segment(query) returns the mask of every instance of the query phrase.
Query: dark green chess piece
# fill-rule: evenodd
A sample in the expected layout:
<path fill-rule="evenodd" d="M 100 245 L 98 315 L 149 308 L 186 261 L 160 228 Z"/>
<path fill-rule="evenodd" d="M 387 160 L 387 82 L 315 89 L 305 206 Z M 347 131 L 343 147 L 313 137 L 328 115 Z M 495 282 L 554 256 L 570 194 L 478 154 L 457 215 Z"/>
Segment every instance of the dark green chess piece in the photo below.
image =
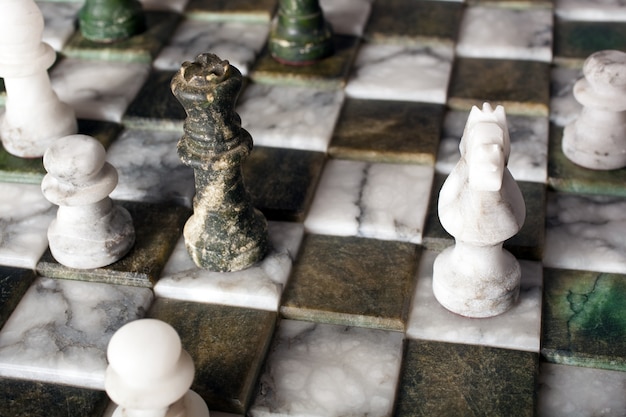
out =
<path fill-rule="evenodd" d="M 279 62 L 292 65 L 308 65 L 329 56 L 334 52 L 333 33 L 329 24 L 325 19 L 318 0 L 280 0 L 277 16 L 271 30 L 269 42 L 269 50 L 272 56 Z"/>
<path fill-rule="evenodd" d="M 131 37 L 144 31 L 146 26 L 144 12 L 141 3 L 137 0 L 86 0 L 79 13 L 79 23 L 81 34 L 87 39 L 95 42 L 110 43 Z"/>
<path fill-rule="evenodd" d="M 198 267 L 215 271 L 234 271 L 244 269 L 261 260 L 267 251 L 267 223 L 263 215 L 253 207 L 250 196 L 244 185 L 241 164 L 252 149 L 252 137 L 241 125 L 241 119 L 234 109 L 244 79 L 239 70 L 212 54 L 201 54 L 192 62 L 185 62 L 172 79 L 171 90 L 188 114 L 184 124 L 184 134 L 178 144 L 178 153 L 183 163 L 194 168 L 196 192 L 193 204 L 194 213 L 187 222 L 183 232 L 187 249 Z"/>

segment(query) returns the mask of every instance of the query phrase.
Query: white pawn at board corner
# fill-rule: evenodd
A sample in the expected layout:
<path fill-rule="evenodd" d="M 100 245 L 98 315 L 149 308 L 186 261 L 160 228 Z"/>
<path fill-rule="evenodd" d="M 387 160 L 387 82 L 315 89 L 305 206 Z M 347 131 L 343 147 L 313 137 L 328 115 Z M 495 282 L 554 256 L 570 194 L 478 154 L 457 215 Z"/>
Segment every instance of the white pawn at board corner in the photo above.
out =
<path fill-rule="evenodd" d="M 43 159 L 44 166 L 48 173 L 43 179 L 41 186 L 44 196 L 52 203 L 58 205 L 57 215 L 48 228 L 49 247 L 53 257 L 61 264 L 72 268 L 83 269 L 103 267 L 119 260 L 129 252 L 135 242 L 135 232 L 131 216 L 126 209 L 114 203 L 109 196 L 116 186 L 118 181 L 117 171 L 110 163 L 106 162 L 106 150 L 95 138 L 85 135 L 70 135 L 56 140 L 45 153 Z"/>
<path fill-rule="evenodd" d="M 510 150 L 510 141 L 504 108 L 498 105 L 495 110 L 486 102 L 481 110 L 474 106 L 471 111 L 460 142 L 461 158 L 444 183 L 439 194 L 438 211 L 441 224 L 455 239 L 455 244 L 438 255 L 433 266 L 433 291 L 436 298 L 445 308 L 459 315 L 476 318 L 489 317 L 503 313 L 512 307 L 518 298 L 521 275 L 521 268 L 516 258 L 503 248 L 503 242 L 517 233 L 521 228 L 525 219 L 525 204 L 520 190 L 507 167 Z"/>
<path fill-rule="evenodd" d="M 77 132 L 77 122 L 73 108 L 60 100 L 52 88 L 47 70 L 55 62 L 56 54 L 51 46 L 42 41 L 44 21 L 41 11 L 33 0 L 2 0 L 2 13 L 0 13 L 0 77 L 4 79 L 6 94 L 5 113 L 1 116 L 0 131 L 0 138 L 6 151 L 16 156 L 27 158 L 41 157 L 49 146 L 57 139 Z"/>
<path fill-rule="evenodd" d="M 195 368 L 190 355 L 183 349 L 179 335 L 171 325 L 156 319 L 140 319 L 124 325 L 114 334 L 109 343 L 107 353 L 109 363 L 105 375 L 105 389 L 110 398 L 117 406 L 111 412 L 110 417 L 209 417 L 209 410 L 203 399 L 196 393 L 190 389 L 194 378 Z"/>

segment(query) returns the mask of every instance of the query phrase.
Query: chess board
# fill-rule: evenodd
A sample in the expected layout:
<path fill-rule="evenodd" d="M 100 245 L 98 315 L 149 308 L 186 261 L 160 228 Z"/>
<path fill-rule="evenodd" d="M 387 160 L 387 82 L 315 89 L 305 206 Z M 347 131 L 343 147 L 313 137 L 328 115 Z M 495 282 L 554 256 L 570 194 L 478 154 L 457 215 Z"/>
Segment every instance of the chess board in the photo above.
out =
<path fill-rule="evenodd" d="M 213 416 L 606 416 L 626 415 L 626 171 L 596 172 L 573 166 L 559 150 L 563 127 L 576 118 L 581 108 L 570 92 L 588 55 L 602 49 L 626 50 L 626 8 L 617 1 L 555 0 L 426 1 L 410 0 L 327 0 L 320 2 L 334 29 L 335 55 L 309 67 L 287 67 L 272 61 L 265 47 L 277 0 L 144 0 L 148 30 L 114 45 L 97 45 L 83 39 L 75 25 L 81 1 L 38 1 L 46 22 L 44 38 L 59 54 L 49 73 L 56 93 L 76 110 L 80 133 L 92 135 L 107 147 L 107 159 L 119 172 L 119 183 L 111 197 L 131 212 L 138 238 L 132 252 L 111 266 L 94 270 L 74 270 L 58 265 L 47 248 L 46 230 L 57 209 L 41 196 L 42 160 L 0 156 L 0 416 L 104 416 L 112 407 L 103 389 L 107 341 L 121 325 L 146 316 L 173 324 L 197 366 L 193 389 L 205 399 Z M 455 242 L 439 224 L 436 207 L 439 188 L 459 157 L 458 145 L 470 108 L 485 102 L 504 105 L 512 142 L 509 168 L 525 196 L 527 216 L 523 229 L 504 246 L 520 260 L 522 275 L 520 299 L 508 313 L 488 319 L 470 319 L 452 314 L 438 304 L 432 294 L 432 265 L 437 253 Z M 271 251 L 261 263 L 237 273 L 217 273 L 196 269 L 184 249 L 181 230 L 192 210 L 193 172 L 181 163 L 175 150 L 186 114 L 170 93 L 169 82 L 181 63 L 209 51 L 237 66 L 247 79 L 236 108 L 256 144 L 242 169 L 254 203 L 268 218 Z"/>

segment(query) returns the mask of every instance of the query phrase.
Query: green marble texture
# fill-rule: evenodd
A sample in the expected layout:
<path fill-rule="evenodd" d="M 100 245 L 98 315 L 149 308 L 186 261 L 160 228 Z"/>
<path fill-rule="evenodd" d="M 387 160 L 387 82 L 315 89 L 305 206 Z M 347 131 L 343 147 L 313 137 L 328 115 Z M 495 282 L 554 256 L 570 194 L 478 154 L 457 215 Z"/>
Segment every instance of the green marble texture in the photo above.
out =
<path fill-rule="evenodd" d="M 594 272 L 555 269 L 545 268 L 544 273 L 544 300 L 542 320 L 542 343 L 541 354 L 547 361 L 555 363 L 626 371 L 626 275 Z"/>
<path fill-rule="evenodd" d="M 334 53 L 326 58 L 309 65 L 300 66 L 284 65 L 273 59 L 266 48 L 259 57 L 256 65 L 252 70 L 250 76 L 256 83 L 304 86 L 312 86 L 325 89 L 339 89 L 345 86 L 350 71 L 350 67 L 355 57 L 359 43 L 359 39 L 353 36 L 335 34 L 334 39 Z"/>
<path fill-rule="evenodd" d="M 438 149 L 445 107 L 437 104 L 398 101 L 364 100 L 347 98 L 344 103 L 337 122 L 329 148 L 329 154 L 334 158 L 363 160 L 374 162 L 397 163 L 412 163 L 434 165 Z"/>
<path fill-rule="evenodd" d="M 606 171 L 600 170 L 593 170 L 578 166 L 569 160 L 563 152 L 561 147 L 564 128 L 551 124 L 550 128 L 548 160 L 548 184 L 553 188 L 560 191 L 588 194 L 596 194 L 626 197 L 626 189 L 624 185 L 626 182 L 626 168 Z"/>
<path fill-rule="evenodd" d="M 413 340 L 408 340 L 405 346 L 404 362 L 401 372 L 399 390 L 397 395 L 395 417 L 421 416 L 436 417 L 486 416 L 531 417 L 535 415 L 536 394 L 535 390 L 538 373 L 539 355 L 535 353 L 495 348 L 477 345 L 452 344 L 440 342 Z"/>
<path fill-rule="evenodd" d="M 280 311 L 283 316 L 290 319 L 403 331 L 406 325 L 407 317 L 415 282 L 415 271 L 421 251 L 419 247 L 409 243 L 352 237 L 346 237 L 319 235 L 307 235 L 304 239 L 281 303 Z"/>
<path fill-rule="evenodd" d="M 0 378 L 0 415 L 8 417 L 102 417 L 109 401 L 106 392 L 56 384 L 39 382 L 28 380 L 20 380 Z"/>
<path fill-rule="evenodd" d="M 77 30 L 61 52 L 66 56 L 84 59 L 101 59 L 128 62 L 134 62 L 151 63 L 165 43 L 171 36 L 180 20 L 180 15 L 171 12 L 157 11 L 145 11 L 147 29 L 132 37 L 112 43 L 99 43 L 88 40 Z"/>
<path fill-rule="evenodd" d="M 107 43 L 113 42 L 131 37 L 143 32 L 146 28 L 145 16 L 143 10 L 142 4 L 137 0 L 87 0 L 79 12 L 79 28 L 83 36 L 91 41 Z"/>
<path fill-rule="evenodd" d="M 157 298 L 148 313 L 148 317 L 160 319 L 172 325 L 180 335 L 183 347 L 192 356 L 196 369 L 195 378 L 192 387 L 207 403 L 210 412 L 219 411 L 241 414 L 245 413 L 253 393 L 256 380 L 271 340 L 277 316 L 275 312 Z"/>
<path fill-rule="evenodd" d="M 465 58 L 456 57 L 454 63 L 449 87 L 448 104 L 451 108 L 459 110 L 469 110 L 474 105 L 481 107 L 483 102 L 490 102 L 492 106 L 503 105 L 506 109 L 508 114 L 515 114 L 535 116 L 547 116 L 549 110 L 550 88 L 550 64 L 542 62 L 517 60 Z"/>
<path fill-rule="evenodd" d="M 263 147 L 254 147 L 243 167 L 244 180 L 253 200 L 253 204 L 270 220 L 295 221 L 303 221 L 310 206 L 325 159 L 325 153 L 291 149 Z"/>
<path fill-rule="evenodd" d="M 6 266 L 0 266 L 0 329 L 2 327 L 34 280 L 36 275 L 32 270 L 17 268 Z"/>
<path fill-rule="evenodd" d="M 54 259 L 48 249 L 39 261 L 36 269 L 41 275 L 52 278 L 60 278 L 109 283 L 113 284 L 152 287 L 158 279 L 181 234 L 183 225 L 191 213 L 190 209 L 181 206 L 132 202 L 116 202 L 128 210 L 132 217 L 136 235 L 135 245 L 126 256 L 114 263 L 103 268 L 79 270 L 63 266 Z"/>
<path fill-rule="evenodd" d="M 270 21 L 276 8 L 277 0 L 190 0 L 185 10 L 186 14 L 194 18 L 210 21 L 244 21 L 266 23 Z"/>
<path fill-rule="evenodd" d="M 10 154 L 0 145 L 0 181 L 39 184 L 46 174 L 41 158 L 21 158 Z M 98 140 L 106 149 L 118 136 L 122 130 L 122 126 L 112 122 L 78 119 L 78 133 L 91 136 Z"/>
<path fill-rule="evenodd" d="M 124 115 L 122 120 L 125 126 L 136 129 L 158 129 L 178 131 L 182 131 L 184 122 L 186 115 L 185 110 L 176 98 L 172 95 L 170 87 L 170 82 L 176 71 L 167 71 L 153 70 L 149 75 L 146 81 L 134 99 L 129 105 Z"/>
<path fill-rule="evenodd" d="M 518 233 L 504 243 L 504 247 L 519 259 L 542 260 L 545 242 L 545 211 L 547 195 L 545 184 L 519 181 L 518 185 L 523 195 L 526 207 L 526 220 Z M 431 250 L 440 251 L 454 244 L 454 239 L 441 225 L 437 209 L 439 192 L 447 176 L 442 174 L 436 174 L 434 180 L 426 219 L 424 228 L 423 245 Z"/>
<path fill-rule="evenodd" d="M 364 38 L 369 42 L 412 44 L 418 43 L 445 44 L 453 44 L 456 40 L 464 6 L 462 2 L 398 0 L 373 1 L 369 20 L 364 33 Z"/>
<path fill-rule="evenodd" d="M 626 50 L 626 22 L 585 22 L 556 19 L 553 31 L 553 47 L 554 61 L 558 63 L 577 65 L 582 65 L 583 61 L 590 55 L 598 51 L 607 49 Z"/>

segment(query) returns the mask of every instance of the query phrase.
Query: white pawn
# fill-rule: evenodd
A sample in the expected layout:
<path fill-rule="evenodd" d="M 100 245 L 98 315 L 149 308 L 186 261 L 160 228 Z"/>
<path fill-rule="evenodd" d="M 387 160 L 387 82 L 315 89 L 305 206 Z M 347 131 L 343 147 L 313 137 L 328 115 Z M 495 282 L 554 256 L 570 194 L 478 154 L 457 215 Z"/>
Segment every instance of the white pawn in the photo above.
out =
<path fill-rule="evenodd" d="M 507 167 L 510 142 L 504 109 L 501 105 L 494 110 L 485 102 L 482 111 L 474 106 L 471 111 L 460 144 L 461 158 L 445 182 L 440 192 L 438 206 L 441 225 L 455 238 L 455 245 L 446 249 L 436 258 L 433 268 L 433 291 L 436 298 L 444 307 L 453 312 L 468 317 L 488 317 L 500 314 L 508 310 L 518 298 L 521 273 L 520 265 L 513 255 L 503 249 L 503 242 L 519 231 L 525 219 L 525 204 L 520 190 Z"/>
<path fill-rule="evenodd" d="M 6 110 L 0 125 L 0 138 L 5 149 L 10 153 L 20 157 L 41 157 L 54 140 L 77 132 L 77 125 L 74 110 L 68 105 L 60 101 L 51 86 L 47 70 L 55 61 L 56 55 L 53 49 L 47 44 L 41 41 L 44 25 L 44 21 L 41 12 L 33 0 L 2 0 L 2 13 L 0 13 L 0 75 L 4 80 L 7 95 L 6 102 Z"/>
<path fill-rule="evenodd" d="M 564 154 L 574 163 L 583 167 L 596 170 L 608 170 L 626 167 L 626 53 L 614 50 L 604 50 L 593 54 L 586 59 L 583 68 L 584 78 L 578 80 L 574 86 L 573 92 L 576 100 L 584 106 L 579 117 L 565 127 L 563 135 L 562 146 Z"/>
<path fill-rule="evenodd" d="M 118 405 L 111 417 L 209 417 L 209 412 L 207 405 L 199 395 L 190 389 L 194 376 L 195 369 L 190 355 L 182 348 L 180 339 L 176 331 L 167 323 L 154 319 L 142 319 L 125 324 L 114 334 L 109 343 L 107 353 L 109 364 L 105 376 L 105 389 L 109 397 Z"/>
<path fill-rule="evenodd" d="M 118 179 L 117 172 L 113 166 L 106 162 L 106 152 L 103 146 L 94 138 L 84 135 L 70 135 L 57 140 L 45 153 L 43 158 L 44 166 L 48 173 L 44 178 L 41 185 L 44 196 L 51 202 L 59 206 L 56 219 L 51 222 L 48 231 L 49 246 L 52 254 L 59 263 L 72 268 L 96 268 L 108 265 L 122 258 L 130 249 L 134 243 L 135 235 L 132 219 L 127 210 L 114 204 L 109 196 L 116 186 Z"/>

